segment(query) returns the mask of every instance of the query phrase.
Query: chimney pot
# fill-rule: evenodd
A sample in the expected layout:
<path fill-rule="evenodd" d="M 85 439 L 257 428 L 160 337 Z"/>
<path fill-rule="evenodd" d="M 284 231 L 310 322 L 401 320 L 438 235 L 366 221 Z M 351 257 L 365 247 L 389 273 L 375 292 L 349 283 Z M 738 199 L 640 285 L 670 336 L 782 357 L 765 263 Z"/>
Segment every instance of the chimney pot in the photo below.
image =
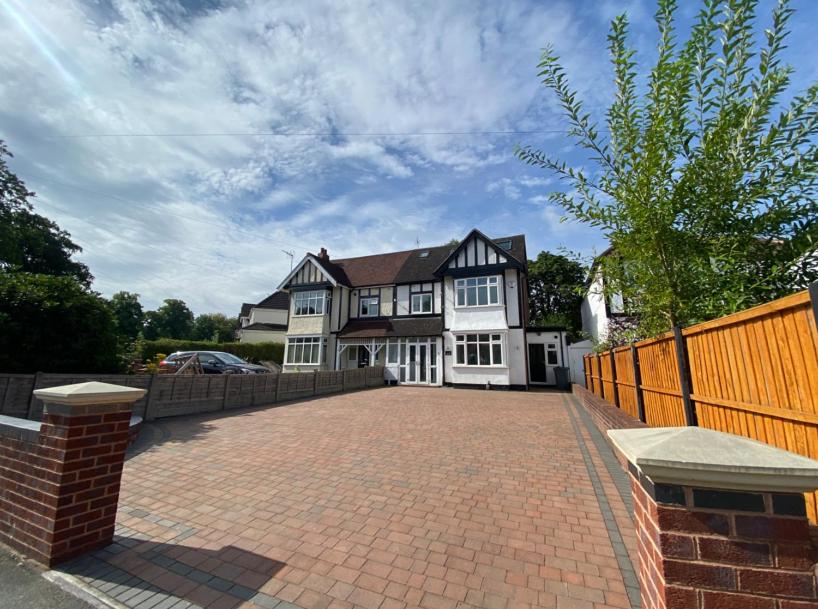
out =
<path fill-rule="evenodd" d="M 329 260 L 329 256 L 327 250 L 323 246 L 320 250 L 318 257 L 322 260 Z"/>

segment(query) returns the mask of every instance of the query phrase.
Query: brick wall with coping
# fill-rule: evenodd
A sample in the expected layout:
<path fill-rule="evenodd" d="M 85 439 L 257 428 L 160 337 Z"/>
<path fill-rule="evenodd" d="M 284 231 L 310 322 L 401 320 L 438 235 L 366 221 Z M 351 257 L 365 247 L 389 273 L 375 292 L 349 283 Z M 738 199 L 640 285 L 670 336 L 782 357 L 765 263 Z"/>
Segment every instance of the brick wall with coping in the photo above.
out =
<path fill-rule="evenodd" d="M 48 566 L 111 543 L 113 535 L 124 458 L 129 439 L 129 427 L 132 403 L 74 405 L 46 404 L 42 424 L 4 417 L 0 421 L 0 541 Z"/>
<path fill-rule="evenodd" d="M 653 483 L 631 465 L 629 469 L 633 495 L 637 530 L 643 609 L 818 609 L 815 568 L 818 552 L 810 539 L 804 496 L 800 494 L 761 492 L 727 491 Z"/>
<path fill-rule="evenodd" d="M 604 433 L 610 429 L 623 429 L 647 427 L 647 425 L 629 414 L 623 410 L 616 407 L 598 397 L 580 385 L 572 384 L 572 393 L 577 396 L 600 430 Z"/>

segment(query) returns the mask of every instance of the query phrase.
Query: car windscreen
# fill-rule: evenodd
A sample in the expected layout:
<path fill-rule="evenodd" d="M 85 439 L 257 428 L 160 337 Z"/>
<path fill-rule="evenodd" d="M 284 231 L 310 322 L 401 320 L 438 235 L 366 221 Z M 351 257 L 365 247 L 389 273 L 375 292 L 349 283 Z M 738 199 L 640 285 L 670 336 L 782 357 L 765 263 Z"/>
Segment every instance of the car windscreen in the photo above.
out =
<path fill-rule="evenodd" d="M 244 360 L 232 354 L 224 352 L 217 352 L 212 354 L 213 355 L 219 358 L 222 362 L 230 364 L 247 364 Z"/>

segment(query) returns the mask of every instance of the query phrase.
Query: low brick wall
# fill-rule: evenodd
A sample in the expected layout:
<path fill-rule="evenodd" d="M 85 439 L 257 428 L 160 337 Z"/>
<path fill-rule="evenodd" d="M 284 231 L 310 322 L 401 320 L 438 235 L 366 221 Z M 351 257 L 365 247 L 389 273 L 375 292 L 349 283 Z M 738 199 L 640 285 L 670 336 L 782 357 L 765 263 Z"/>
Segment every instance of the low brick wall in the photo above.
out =
<path fill-rule="evenodd" d="M 591 416 L 598 428 L 602 431 L 604 436 L 607 430 L 614 429 L 622 429 L 647 427 L 646 424 L 633 417 L 623 410 L 616 407 L 601 399 L 580 385 L 572 384 L 572 393 L 577 396 L 582 404 Z"/>
<path fill-rule="evenodd" d="M 0 541 L 49 566 L 83 553 L 109 544 L 113 536 L 124 456 L 129 440 L 131 403 L 70 407 L 52 405 L 46 406 L 42 424 L 0 415 Z"/>

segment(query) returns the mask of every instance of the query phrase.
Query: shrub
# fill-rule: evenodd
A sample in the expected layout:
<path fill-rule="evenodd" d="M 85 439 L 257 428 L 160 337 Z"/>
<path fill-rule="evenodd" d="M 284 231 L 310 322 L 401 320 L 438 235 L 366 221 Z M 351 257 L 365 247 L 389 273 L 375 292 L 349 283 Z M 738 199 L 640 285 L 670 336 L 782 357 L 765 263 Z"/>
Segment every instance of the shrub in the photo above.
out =
<path fill-rule="evenodd" d="M 168 339 L 144 340 L 142 359 L 147 361 L 155 357 L 158 353 L 169 354 L 179 351 L 221 351 L 231 353 L 251 362 L 273 361 L 279 364 L 283 363 L 284 344 L 271 342 L 259 343 L 242 343 L 236 342 L 218 343 L 203 341 L 195 341 Z"/>

